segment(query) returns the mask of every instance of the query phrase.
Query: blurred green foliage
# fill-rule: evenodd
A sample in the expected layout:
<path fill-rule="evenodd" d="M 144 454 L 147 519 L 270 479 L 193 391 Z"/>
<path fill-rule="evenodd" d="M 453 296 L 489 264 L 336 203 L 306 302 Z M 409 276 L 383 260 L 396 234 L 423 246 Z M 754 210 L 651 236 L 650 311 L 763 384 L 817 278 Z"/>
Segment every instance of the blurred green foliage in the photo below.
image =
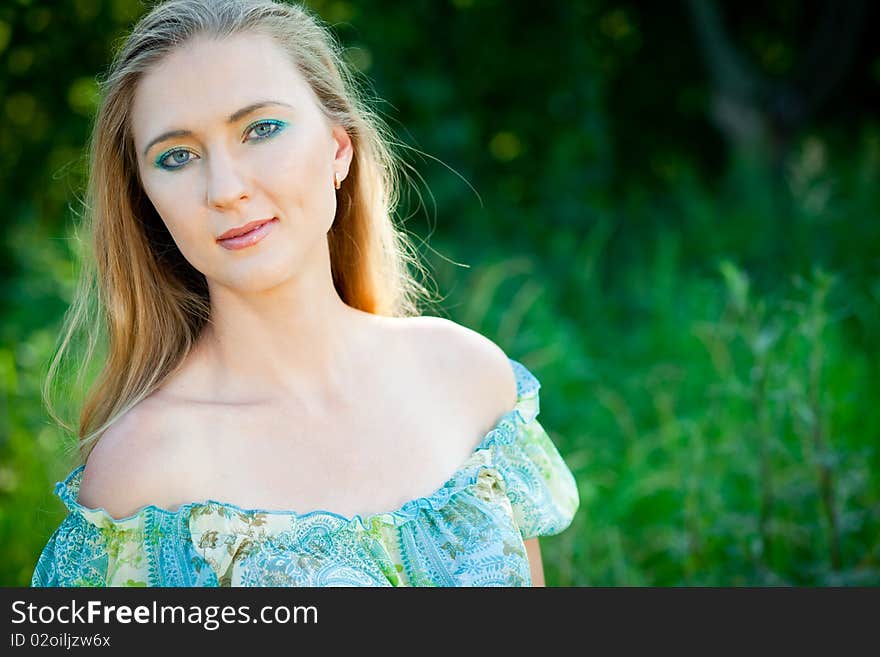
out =
<path fill-rule="evenodd" d="M 713 90 L 684 5 L 587 1 L 543 4 L 491 0 L 328 2 L 307 3 L 331 24 L 383 102 L 379 105 L 402 141 L 431 156 L 412 159 L 427 183 L 400 208 L 408 229 L 422 239 L 449 317 L 488 336 L 532 370 L 542 382 L 540 418 L 577 477 L 582 506 L 570 530 L 541 540 L 548 585 L 817 585 L 880 584 L 880 410 L 880 253 L 878 180 L 880 131 L 871 118 L 877 99 L 880 59 L 867 45 L 859 48 L 824 109 L 796 127 L 772 157 L 749 156 L 731 145 L 710 118 Z M 96 82 L 117 42 L 146 7 L 134 0 L 12 1 L 0 8 L 0 166 L 6 234 L 0 255 L 0 404 L 0 583 L 27 585 L 38 553 L 65 512 L 51 487 L 70 470 L 63 450 L 72 443 L 46 419 L 39 391 L 75 281 L 77 249 L 74 234 L 84 178 L 84 150 L 96 102 Z M 769 10 L 726 4 L 722 8 L 741 51 L 772 77 L 795 70 L 811 4 L 777 3 Z"/>

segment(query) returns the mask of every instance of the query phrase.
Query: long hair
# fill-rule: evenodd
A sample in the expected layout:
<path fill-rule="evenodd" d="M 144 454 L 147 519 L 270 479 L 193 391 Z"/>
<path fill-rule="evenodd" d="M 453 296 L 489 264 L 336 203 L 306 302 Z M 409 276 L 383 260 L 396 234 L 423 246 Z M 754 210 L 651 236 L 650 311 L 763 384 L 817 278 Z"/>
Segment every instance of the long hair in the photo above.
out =
<path fill-rule="evenodd" d="M 84 390 L 76 433 L 80 462 L 84 463 L 101 434 L 119 417 L 141 401 L 181 365 L 211 315 L 206 278 L 183 257 L 145 193 L 140 180 L 131 130 L 131 106 L 139 79 L 167 55 L 196 35 L 220 38 L 241 33 L 267 34 L 280 44 L 314 92 L 327 119 L 344 127 L 352 139 L 354 153 L 345 185 L 337 193 L 337 211 L 328 238 L 333 283 L 343 302 L 362 311 L 389 316 L 420 315 L 419 301 L 434 301 L 408 268 L 411 263 L 420 274 L 425 272 L 406 233 L 395 226 L 392 216 L 400 197 L 403 163 L 393 149 L 397 143 L 381 118 L 371 109 L 333 34 L 320 19 L 301 6 L 268 0 L 170 0 L 156 5 L 134 25 L 115 55 L 106 76 L 99 78 L 100 100 L 89 145 L 89 172 L 83 217 L 85 251 L 74 298 L 64 318 L 60 341 L 43 386 L 43 398 L 51 416 L 70 433 L 75 430 L 54 411 L 51 391 L 62 359 L 72 351 L 74 336 L 84 330 L 87 341 L 82 360 L 75 361 L 78 390 Z M 103 368 L 86 391 L 82 382 L 103 345 Z"/>

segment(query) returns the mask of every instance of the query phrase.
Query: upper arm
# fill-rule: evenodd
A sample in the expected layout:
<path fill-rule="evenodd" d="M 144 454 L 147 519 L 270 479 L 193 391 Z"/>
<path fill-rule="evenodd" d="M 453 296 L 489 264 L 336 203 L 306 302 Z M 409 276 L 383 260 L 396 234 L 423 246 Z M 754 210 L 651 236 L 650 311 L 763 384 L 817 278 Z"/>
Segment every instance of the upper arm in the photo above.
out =
<path fill-rule="evenodd" d="M 79 503 L 90 508 L 104 508 L 112 517 L 119 519 L 132 515 L 148 504 L 164 506 L 170 501 L 168 484 L 173 476 L 171 464 L 176 460 L 169 457 L 169 435 L 164 426 L 165 422 L 150 404 L 141 402 L 118 419 L 102 435 L 89 454 L 85 464 L 78 496 Z"/>
<path fill-rule="evenodd" d="M 463 393 L 480 414 L 484 428 L 488 430 L 495 426 L 500 418 L 514 408 L 517 401 L 517 383 L 515 374 L 506 353 L 490 339 L 473 330 L 442 318 L 422 317 L 425 323 L 449 338 L 444 344 L 441 356 L 456 369 L 452 374 L 453 379 L 463 383 Z M 546 587 L 538 536 L 524 540 L 530 566 L 532 586 Z M 468 375 L 461 377 L 462 371 Z"/>
<path fill-rule="evenodd" d="M 545 587 L 544 573 L 538 537 L 535 537 L 524 541 L 529 560 L 532 583 L 532 587 Z"/>

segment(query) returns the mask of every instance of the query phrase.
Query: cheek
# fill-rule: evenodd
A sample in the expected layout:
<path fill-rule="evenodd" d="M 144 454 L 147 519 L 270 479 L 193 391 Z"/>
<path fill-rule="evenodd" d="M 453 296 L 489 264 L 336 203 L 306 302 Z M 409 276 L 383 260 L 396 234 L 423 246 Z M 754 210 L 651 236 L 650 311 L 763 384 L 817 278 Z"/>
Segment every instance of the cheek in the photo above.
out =
<path fill-rule="evenodd" d="M 192 185 L 182 185 L 176 181 L 172 181 L 168 184 L 155 185 L 148 180 L 144 182 L 144 191 L 181 252 L 187 257 L 191 256 L 192 245 L 211 236 L 201 227 L 202 236 L 198 234 L 200 230 L 199 223 L 192 218 L 199 216 L 194 197 L 194 190 Z"/>
<path fill-rule="evenodd" d="M 263 184 L 280 198 L 301 207 L 307 207 L 315 211 L 326 206 L 328 189 L 332 191 L 331 165 L 326 146 L 308 132 L 303 131 L 291 136 L 291 139 L 281 141 L 261 153 L 258 166 L 262 174 L 258 176 L 259 184 Z"/>
<path fill-rule="evenodd" d="M 290 148 L 285 150 L 279 149 L 273 153 L 266 153 L 259 163 L 259 169 L 260 173 L 257 178 L 260 184 L 264 185 L 282 198 L 296 201 L 298 205 L 311 205 L 308 199 L 315 194 L 315 156 L 312 152 Z"/>

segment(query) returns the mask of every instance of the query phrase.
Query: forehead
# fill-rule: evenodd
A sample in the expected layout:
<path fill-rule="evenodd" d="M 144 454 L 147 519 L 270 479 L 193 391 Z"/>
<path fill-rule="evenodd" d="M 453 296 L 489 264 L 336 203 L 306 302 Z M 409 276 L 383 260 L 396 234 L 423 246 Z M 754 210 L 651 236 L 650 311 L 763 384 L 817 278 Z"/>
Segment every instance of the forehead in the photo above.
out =
<path fill-rule="evenodd" d="M 169 54 L 146 73 L 138 83 L 134 96 L 132 110 L 132 128 L 138 140 L 147 139 L 152 132 L 176 128 L 197 130 L 210 122 L 219 125 L 234 111 L 258 100 L 273 99 L 285 101 L 298 108 L 313 101 L 309 87 L 284 49 L 270 37 L 258 34 L 244 34 L 220 39 L 197 37 Z"/>

